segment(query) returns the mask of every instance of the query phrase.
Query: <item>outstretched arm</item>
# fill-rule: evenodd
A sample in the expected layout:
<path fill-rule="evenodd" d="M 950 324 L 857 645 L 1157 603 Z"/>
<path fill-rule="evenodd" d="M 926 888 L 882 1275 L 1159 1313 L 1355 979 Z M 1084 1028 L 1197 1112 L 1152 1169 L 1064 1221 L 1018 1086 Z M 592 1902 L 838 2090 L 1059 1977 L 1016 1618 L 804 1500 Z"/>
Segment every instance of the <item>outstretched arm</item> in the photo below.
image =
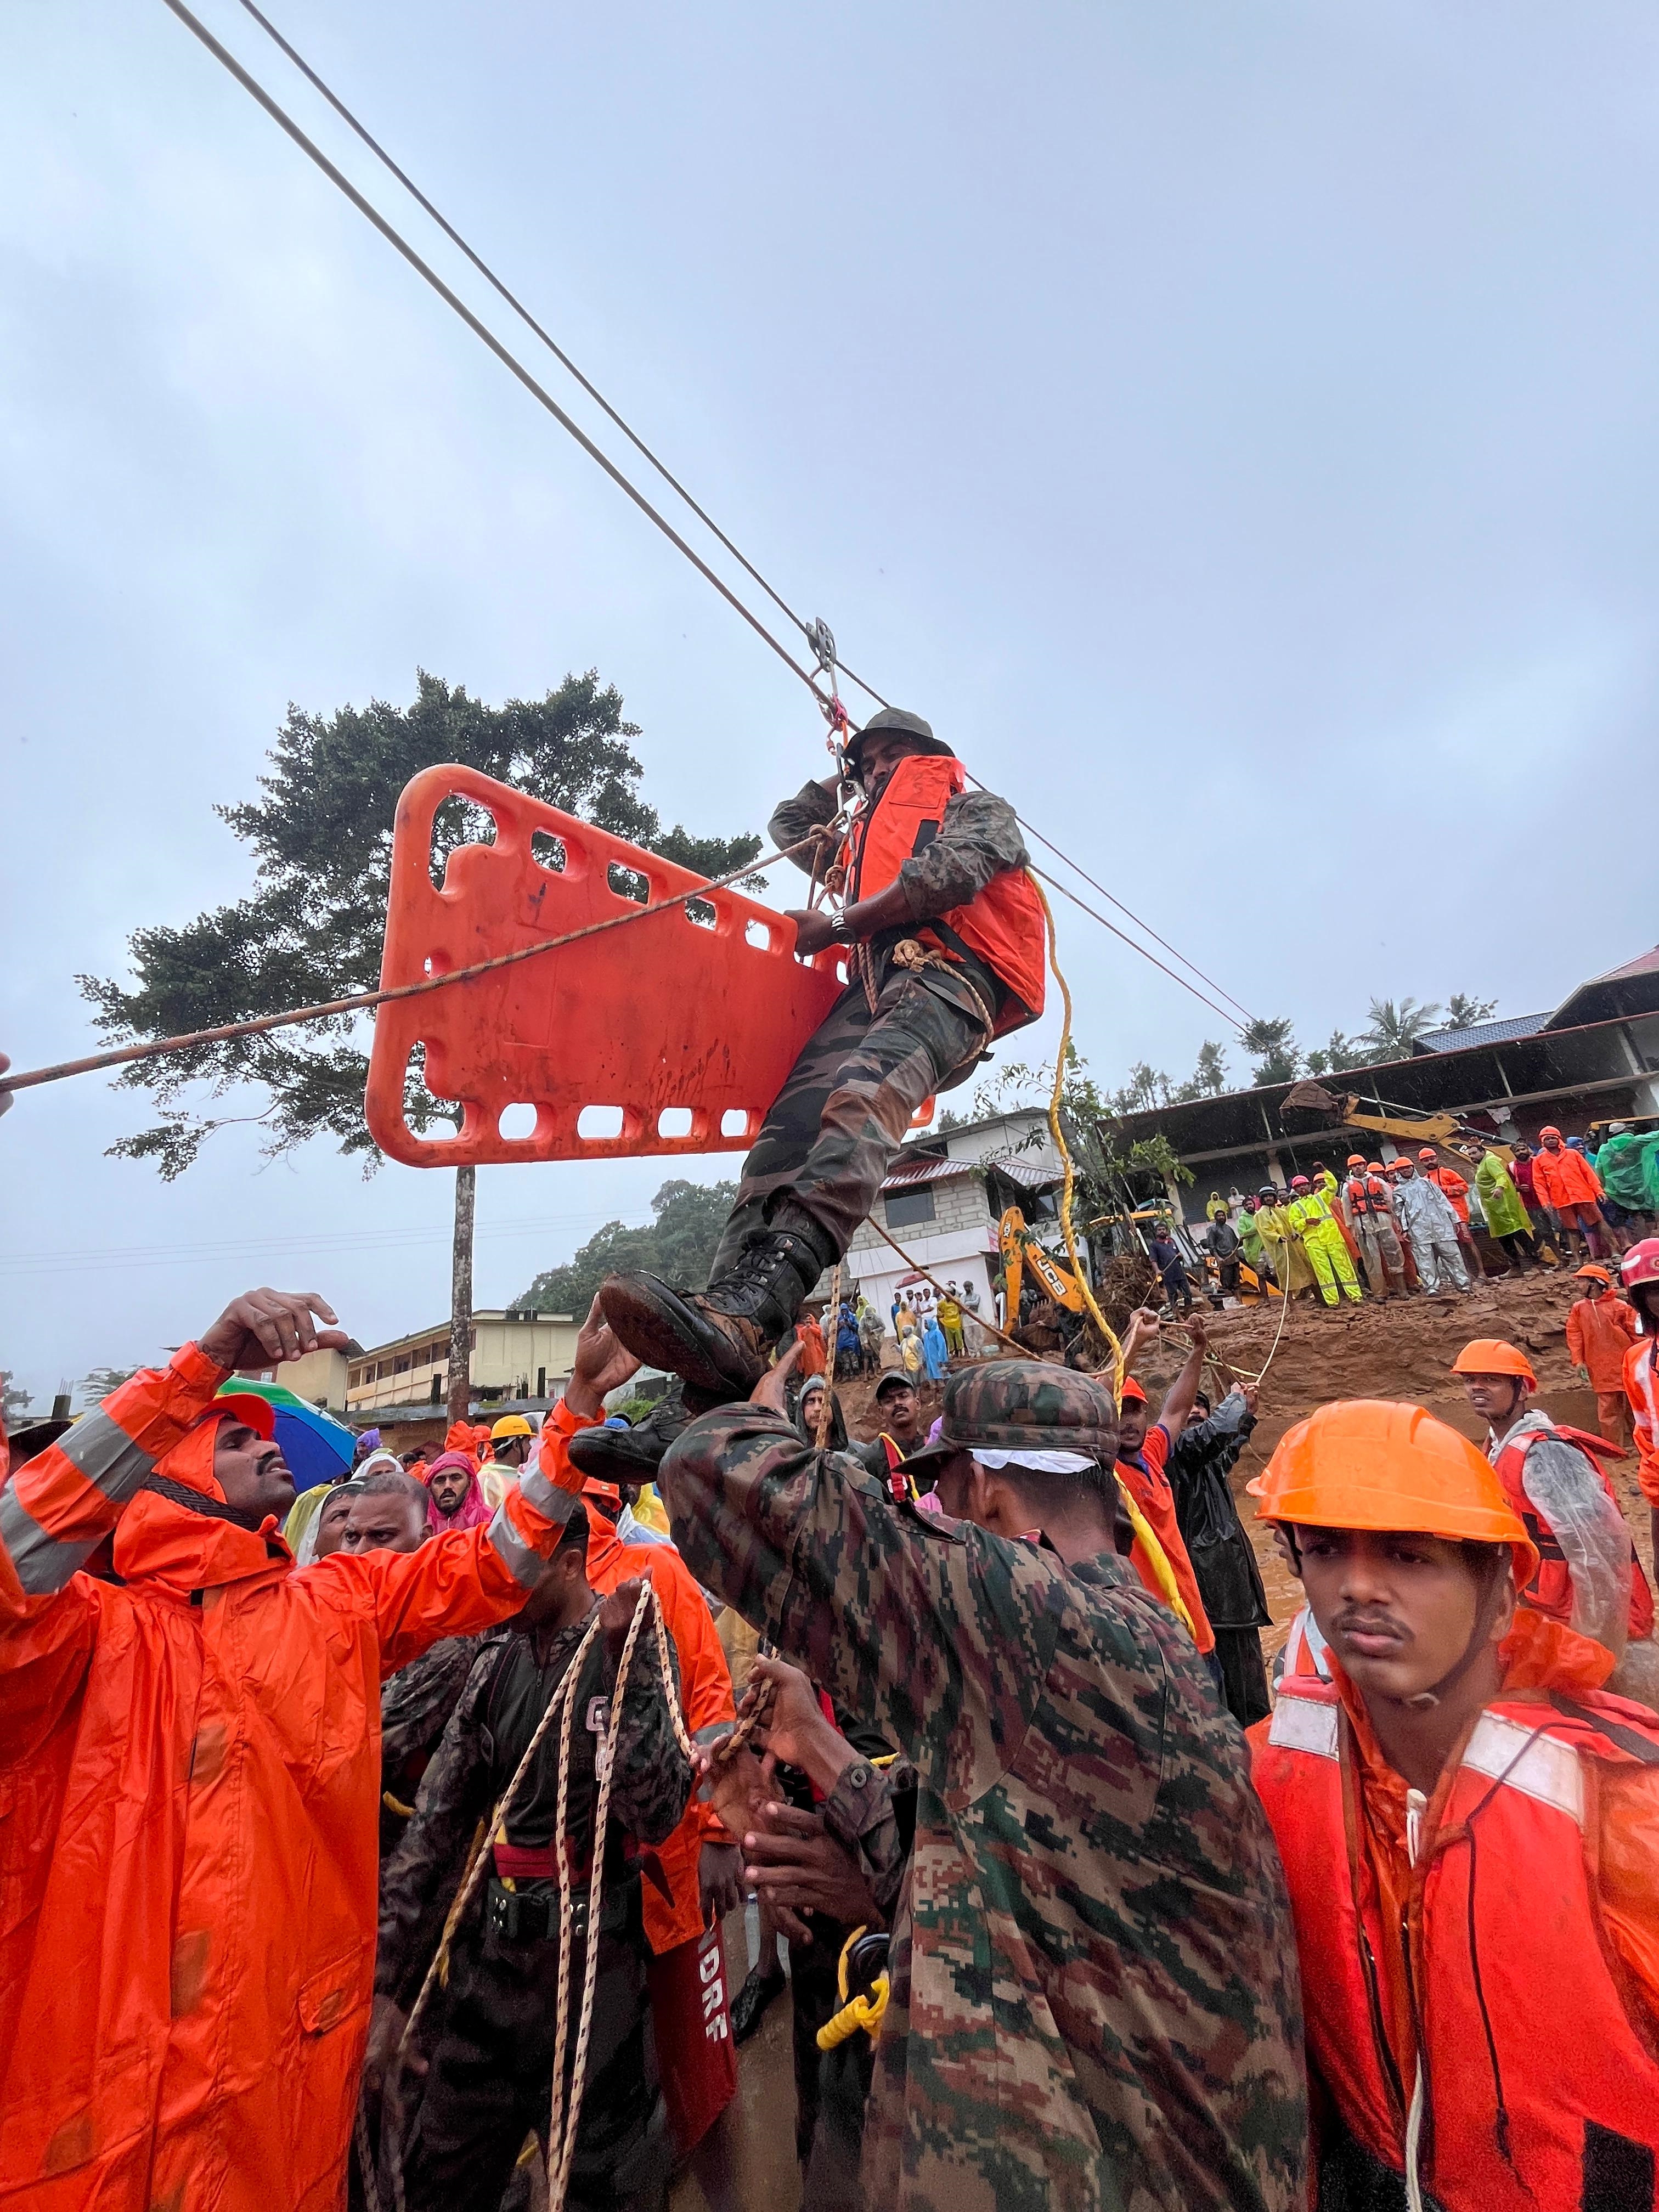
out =
<path fill-rule="evenodd" d="M 334 1322 L 333 1311 L 315 1293 L 289 1294 L 259 1289 L 235 1300 L 198 1342 L 182 1346 L 165 1370 L 140 1370 L 39 1455 L 16 1467 L 0 1495 L 0 1705 L 8 1753 L 21 1755 L 49 1729 L 82 1677 L 94 1637 L 98 1593 L 76 1573 L 98 1544 L 109 1534 L 160 1459 L 182 1438 L 208 1409 L 218 1388 L 234 1367 L 293 1358 L 319 1346 L 343 1348 L 347 1340 L 337 1328 L 317 1328 L 313 1314 Z"/>
<path fill-rule="evenodd" d="M 1208 1340 L 1202 1322 L 1195 1315 L 1185 1322 L 1191 1340 L 1191 1351 L 1164 1399 L 1158 1420 L 1173 1439 L 1180 1435 L 1191 1412 L 1200 1384 Z"/>

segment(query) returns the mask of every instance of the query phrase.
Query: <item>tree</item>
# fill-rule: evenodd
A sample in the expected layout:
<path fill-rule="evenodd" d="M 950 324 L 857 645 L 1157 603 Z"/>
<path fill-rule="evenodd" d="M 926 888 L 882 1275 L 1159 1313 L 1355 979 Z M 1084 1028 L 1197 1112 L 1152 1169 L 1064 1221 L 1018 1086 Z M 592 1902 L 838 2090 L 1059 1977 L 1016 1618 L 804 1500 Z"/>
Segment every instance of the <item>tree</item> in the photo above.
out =
<path fill-rule="evenodd" d="M 31 1406 L 33 1393 L 15 1383 L 13 1370 L 0 1370 L 0 1418 L 8 1430 L 19 1423 L 27 1413 Z"/>
<path fill-rule="evenodd" d="M 678 1285 L 696 1289 L 706 1285 L 710 1262 L 736 1196 L 736 1183 L 726 1180 L 706 1186 L 677 1179 L 663 1183 L 652 1200 L 653 1222 L 633 1228 L 617 1219 L 607 1224 L 566 1263 L 542 1273 L 514 1304 L 520 1308 L 584 1316 L 601 1283 L 608 1273 L 644 1268 Z"/>
<path fill-rule="evenodd" d="M 95 1024 L 112 1043 L 158 1038 L 374 988 L 379 976 L 396 800 L 410 776 L 439 762 L 463 763 L 708 876 L 724 874 L 760 852 L 758 837 L 696 838 L 678 824 L 669 830 L 636 791 L 643 769 L 629 747 L 640 728 L 623 719 L 621 696 L 590 671 L 537 700 L 490 707 L 422 671 L 409 708 L 379 701 L 323 719 L 292 707 L 259 782 L 263 799 L 216 810 L 256 857 L 256 884 L 247 896 L 179 927 L 140 928 L 128 941 L 135 988 L 83 975 L 76 980 L 96 1011 Z M 380 1160 L 362 1114 L 368 1060 L 357 1018 L 350 1017 L 204 1047 L 125 1069 L 117 1082 L 150 1092 L 161 1119 L 110 1148 L 116 1154 L 154 1160 L 165 1180 L 185 1171 L 211 1131 L 234 1120 L 260 1123 L 272 1158 L 322 1134 L 373 1169 Z M 457 1170 L 449 1403 L 453 1419 L 466 1414 L 474 1171 Z M 475 810 L 452 801 L 434 824 L 434 870 L 477 833 Z M 406 1079 L 405 1111 L 417 1130 L 456 1117 L 453 1104 L 433 1097 L 414 1072 Z M 252 1091 L 252 1112 L 202 1113 L 185 1103 L 191 1086 L 205 1083 L 210 1103 Z"/>
<path fill-rule="evenodd" d="M 1346 1036 L 1340 1029 L 1334 1029 L 1325 1046 L 1310 1050 L 1305 1056 L 1305 1065 L 1310 1073 L 1319 1077 L 1366 1065 L 1369 1054 L 1359 1039 Z"/>
<path fill-rule="evenodd" d="M 1414 1040 L 1436 1024 L 1440 1011 L 1437 1002 L 1419 1003 L 1408 995 L 1400 1000 L 1371 999 L 1369 1008 L 1370 1025 L 1358 1041 L 1365 1047 L 1369 1063 L 1375 1064 L 1410 1057 Z"/>
<path fill-rule="evenodd" d="M 1446 1024 L 1449 1028 L 1461 1029 L 1475 1026 L 1490 1019 L 1497 1011 L 1498 999 L 1481 999 L 1460 993 L 1454 993 L 1449 996 L 1445 1007 Z"/>
<path fill-rule="evenodd" d="M 76 1387 L 81 1392 L 82 1408 L 96 1406 L 138 1371 L 136 1368 L 126 1369 L 104 1367 L 95 1369 L 82 1378 Z"/>
<path fill-rule="evenodd" d="M 1223 1096 L 1228 1089 L 1224 1049 L 1218 1042 L 1206 1040 L 1200 1047 L 1193 1074 L 1176 1088 L 1172 1095 L 1174 1103 L 1184 1103 L 1204 1098 Z"/>
<path fill-rule="evenodd" d="M 1252 1071 L 1253 1085 L 1256 1087 L 1293 1081 L 1298 1073 L 1302 1059 L 1292 1033 L 1292 1024 L 1287 1017 L 1270 1019 L 1260 1018 L 1252 1021 L 1240 1032 L 1240 1043 L 1255 1062 Z"/>

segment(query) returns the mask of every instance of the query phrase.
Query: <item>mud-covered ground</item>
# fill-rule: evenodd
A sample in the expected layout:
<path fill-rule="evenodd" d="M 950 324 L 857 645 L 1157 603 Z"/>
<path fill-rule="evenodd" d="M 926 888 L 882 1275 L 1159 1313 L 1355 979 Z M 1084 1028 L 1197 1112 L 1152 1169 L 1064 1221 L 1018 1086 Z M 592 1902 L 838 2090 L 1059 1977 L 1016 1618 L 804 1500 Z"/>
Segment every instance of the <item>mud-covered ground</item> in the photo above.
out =
<path fill-rule="evenodd" d="M 1328 1400 L 1348 1397 L 1390 1398 L 1417 1402 L 1484 1443 L 1485 1431 L 1448 1369 L 1464 1343 L 1476 1336 L 1507 1338 L 1528 1352 L 1540 1378 L 1542 1404 L 1556 1419 L 1595 1430 L 1595 1397 L 1577 1382 L 1566 1353 L 1563 1324 L 1568 1309 L 1584 1287 L 1564 1271 L 1487 1279 L 1468 1294 L 1346 1304 L 1332 1311 L 1299 1299 L 1284 1315 L 1279 1304 L 1207 1315 L 1213 1351 L 1245 1375 L 1267 1368 L 1261 1395 L 1258 1425 L 1234 1473 L 1235 1494 L 1257 1548 L 1276 1628 L 1263 1639 L 1274 1649 L 1299 1602 L 1297 1586 L 1267 1533 L 1254 1523 L 1254 1501 L 1243 1492 L 1287 1427 Z M 1613 1470 L 1644 1564 L 1652 1565 L 1649 1512 L 1636 1483 L 1633 1455 Z M 850 1432 L 864 1437 L 877 1432 L 872 1401 L 875 1377 L 862 1377 L 838 1385 Z M 1138 1372 L 1154 1400 L 1176 1373 L 1182 1353 L 1171 1344 L 1142 1363 Z M 926 1394 L 928 1419 L 938 1410 L 940 1393 Z"/>

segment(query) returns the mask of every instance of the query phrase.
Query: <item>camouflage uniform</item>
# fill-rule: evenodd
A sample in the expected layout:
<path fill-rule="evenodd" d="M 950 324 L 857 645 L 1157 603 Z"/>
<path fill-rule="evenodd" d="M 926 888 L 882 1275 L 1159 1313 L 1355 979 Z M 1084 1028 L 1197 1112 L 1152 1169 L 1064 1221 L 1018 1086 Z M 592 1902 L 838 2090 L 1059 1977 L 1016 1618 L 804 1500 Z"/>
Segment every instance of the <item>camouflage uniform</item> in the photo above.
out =
<path fill-rule="evenodd" d="M 744 1162 L 734 1209 L 712 1264 L 709 1280 L 717 1280 L 764 1228 L 769 1210 L 790 1200 L 824 1233 L 826 1262 L 844 1252 L 869 1210 L 915 1110 L 927 1097 L 965 1079 L 986 1048 L 1003 991 L 989 966 L 972 958 L 910 970 L 893 965 L 892 951 L 906 933 L 895 928 L 854 951 L 853 981 L 800 1053 Z M 951 799 L 937 838 L 901 866 L 899 876 L 918 921 L 969 902 L 998 875 L 1027 865 L 1026 851 L 1012 808 L 994 794 L 973 792 Z M 773 815 L 769 832 L 781 846 L 797 843 L 834 816 L 834 803 L 817 784 L 809 783 Z"/>
<path fill-rule="evenodd" d="M 448 1982 L 422 2099 L 404 2154 L 407 2207 L 420 2212 L 495 2212 L 529 2130 L 546 2132 L 557 2015 L 557 1878 L 517 1878 L 510 1889 L 491 1874 L 452 1936 Z M 625 1856 L 624 1834 L 657 1844 L 678 1825 L 691 1791 L 692 1772 L 672 1729 L 648 1623 L 629 1670 L 610 1801 L 596 1990 L 579 2138 L 568 2203 L 573 2208 L 659 2207 L 665 2201 L 670 2155 L 650 2029 L 639 1875 Z M 408 2009 L 435 1951 L 478 1824 L 506 1789 L 588 1622 L 550 1636 L 503 1630 L 488 1635 L 422 1785 L 405 1837 L 384 1872 L 375 1987 Z M 601 1636 L 590 1649 L 574 1692 L 565 1842 L 580 1882 L 571 1961 L 572 2033 L 585 1966 L 587 1863 L 593 1848 L 598 1732 L 606 1723 L 616 1668 Z M 555 1844 L 559 1724 L 553 1725 L 507 1820 L 507 1844 L 539 1850 Z"/>
<path fill-rule="evenodd" d="M 1221 1712 L 1192 1640 L 1112 1552 L 1068 1568 L 1049 1550 L 902 1506 L 850 1455 L 813 1453 L 780 1416 L 747 1404 L 724 1406 L 693 1422 L 662 1462 L 661 1486 L 686 1563 L 830 1691 L 898 1745 L 921 1775 L 915 1844 L 894 1934 L 892 1996 L 878 2046 L 863 2165 L 867 2201 L 907 2212 L 1186 2212 L 1301 2205 L 1306 2161 L 1306 2110 L 1295 1946 L 1283 1877 L 1235 1723 Z M 1076 1443 L 1078 1399 L 1103 1395 L 1090 1379 L 1032 1362 L 964 1370 L 946 1392 L 945 1437 L 965 1403 L 985 1449 L 1052 1449 Z"/>

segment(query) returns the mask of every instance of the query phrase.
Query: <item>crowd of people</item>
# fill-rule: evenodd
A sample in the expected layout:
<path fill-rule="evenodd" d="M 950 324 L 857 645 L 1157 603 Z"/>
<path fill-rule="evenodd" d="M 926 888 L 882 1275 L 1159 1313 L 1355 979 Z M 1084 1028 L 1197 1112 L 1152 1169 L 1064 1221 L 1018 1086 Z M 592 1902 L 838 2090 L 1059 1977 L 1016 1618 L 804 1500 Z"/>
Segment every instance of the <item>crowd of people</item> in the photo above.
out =
<path fill-rule="evenodd" d="M 1466 1292 L 1489 1273 L 1556 1268 L 1572 1260 L 1614 1261 L 1659 1224 L 1645 1180 L 1633 1174 L 1627 1155 L 1647 1142 L 1614 1121 L 1599 1148 L 1545 1126 L 1536 1150 L 1521 1142 L 1504 1152 L 1489 1145 L 1425 1146 L 1387 1162 L 1352 1152 L 1340 1177 L 1320 1159 L 1284 1187 L 1266 1183 L 1252 1194 L 1210 1193 L 1199 1246 L 1206 1264 L 1196 1271 L 1166 1225 L 1149 1243 L 1149 1257 L 1171 1309 L 1189 1313 L 1197 1285 L 1216 1307 L 1249 1290 L 1317 1299 L 1329 1310 L 1364 1298 Z M 1604 1164 L 1629 1201 L 1615 1199 L 1601 1175 Z M 1448 1152 L 1470 1171 L 1449 1164 Z"/>
<path fill-rule="evenodd" d="M 580 1334 L 572 1379 L 547 1417 L 463 1425 L 408 1464 L 373 1437 L 340 1483 L 297 1499 L 269 1401 L 238 1379 L 349 1340 L 325 1300 L 261 1289 L 0 1476 L 0 2200 L 47 2212 L 493 2212 L 507 2204 L 658 2212 L 686 2168 L 723 2212 L 738 2069 L 723 1923 L 752 1897 L 764 1932 L 752 2014 L 788 1948 L 797 2154 L 811 2208 L 1044 2212 L 1653 2212 L 1659 2153 L 1659 1690 L 1650 1590 L 1606 1462 L 1621 1447 L 1550 1419 L 1525 1348 L 1492 1338 L 1445 1347 L 1486 1447 L 1410 1403 L 1334 1401 L 1291 1424 L 1246 1487 L 1303 1595 L 1273 1686 L 1264 1662 L 1265 1583 L 1235 1486 L 1262 1403 L 1212 1346 L 1175 1239 L 1155 1259 L 1183 1348 L 1156 1408 L 1140 1378 L 1168 1325 L 1147 1305 L 1127 1325 L 1121 1372 L 979 1352 L 969 1285 L 908 1308 L 866 1438 L 848 1435 L 829 1358 L 877 1347 L 856 1293 L 819 1322 L 806 1300 L 845 1261 L 917 1110 L 1043 1010 L 1044 912 L 1015 815 L 916 714 L 884 708 L 769 825 L 830 902 L 789 913 L 797 954 L 843 953 L 848 980 L 768 1109 L 702 1287 L 634 1270 L 607 1277 Z M 1214 1263 L 1335 1304 L 1469 1283 L 1476 1217 L 1513 1265 L 1583 1261 L 1572 1355 L 1609 1401 L 1615 1353 L 1644 1497 L 1659 1511 L 1659 1243 L 1575 1146 L 1545 1130 L 1538 1154 L 1347 1164 L 1209 1211 Z M 607 1412 L 646 1363 L 676 1379 L 639 1421 Z"/>
<path fill-rule="evenodd" d="M 1229 1476 L 1257 1425 L 1258 1398 L 1191 1319 L 1182 1366 L 1155 1406 L 1134 1373 L 1167 1330 L 1151 1308 L 1131 1317 L 1121 1404 L 1103 1379 L 1033 1360 L 953 1357 L 931 1427 L 914 1373 L 889 1367 L 860 1442 L 799 1332 L 747 1396 L 684 1419 L 668 1446 L 605 1412 L 639 1368 L 595 1306 L 565 1395 L 541 1425 L 514 1414 L 400 1457 L 366 1431 L 350 1471 L 295 1498 L 268 1404 L 235 1373 L 343 1340 L 321 1299 L 258 1291 L 8 1475 L 0 1494 L 0 1681 L 6 1698 L 0 2185 L 40 2204 L 386 2204 L 658 2206 L 688 2164 L 722 2203 L 740 2041 L 788 1989 L 804 2203 L 1161 2204 L 1589 2206 L 1637 2204 L 1659 2150 L 1659 1674 L 1651 1589 L 1608 1471 L 1629 1437 L 1659 1518 L 1659 1238 L 1610 1268 L 1590 1261 L 1565 1336 L 1613 1437 L 1552 1420 L 1520 1346 L 1476 1339 L 1450 1359 L 1488 1448 L 1408 1404 L 1336 1402 L 1292 1425 L 1249 1486 L 1305 1599 L 1270 1685 L 1263 1577 Z M 747 1894 L 762 1905 L 762 1955 L 733 1998 L 720 1923 Z"/>

